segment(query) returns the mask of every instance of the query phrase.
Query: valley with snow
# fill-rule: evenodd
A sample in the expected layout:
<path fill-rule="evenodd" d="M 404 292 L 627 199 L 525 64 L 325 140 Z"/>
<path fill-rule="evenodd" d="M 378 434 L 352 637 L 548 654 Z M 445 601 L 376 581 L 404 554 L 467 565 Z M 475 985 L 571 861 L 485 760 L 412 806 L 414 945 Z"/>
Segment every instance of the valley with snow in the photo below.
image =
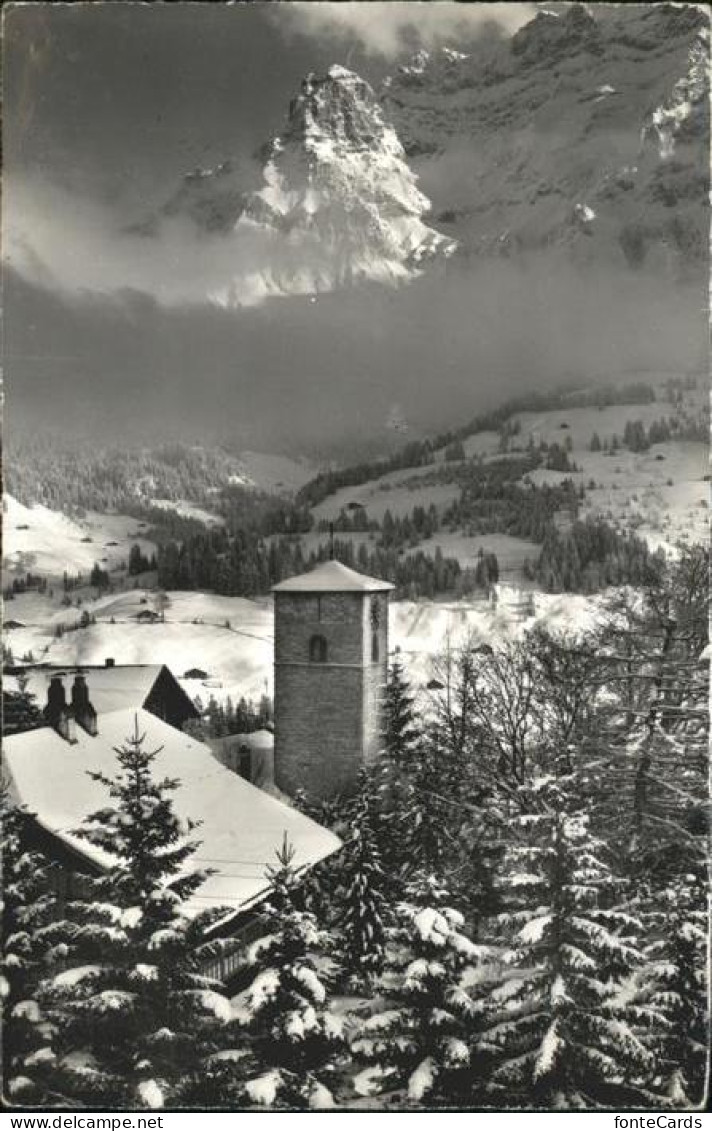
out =
<path fill-rule="evenodd" d="M 268 592 L 256 598 L 171 590 L 160 623 L 137 624 L 137 613 L 156 604 L 156 574 L 132 578 L 125 573 L 131 546 L 137 545 L 146 557 L 157 552 L 151 524 L 124 515 L 90 513 L 76 519 L 42 506 L 24 506 L 8 494 L 5 501 L 4 585 L 8 599 L 14 582 L 30 572 L 47 579 L 48 591 L 17 592 L 6 605 L 6 620 L 20 622 L 5 635 L 14 659 L 55 664 L 102 664 L 107 656 L 124 665 L 170 662 L 176 676 L 195 666 L 210 673 L 201 686 L 186 684 L 186 690 L 202 699 L 256 699 L 272 692 L 273 610 Z M 565 443 L 571 464 L 566 472 L 539 466 L 515 480 L 522 489 L 569 482 L 582 492 L 580 517 L 602 518 L 620 533 L 638 535 L 652 548 L 675 557 L 680 543 L 704 544 L 708 527 L 709 485 L 707 445 L 700 440 L 670 438 L 633 452 L 621 444 L 614 450 L 590 450 L 594 434 L 607 449 L 614 436 L 620 441 L 628 423 L 640 421 L 646 429 L 662 419 L 704 420 L 704 390 L 701 381 L 676 394 L 675 406 L 665 399 L 670 374 L 653 377 L 656 400 L 635 404 L 514 412 L 503 420 L 500 432 L 476 430 L 462 440 L 462 459 L 446 458 L 446 448 L 434 448 L 429 465 L 395 470 L 331 492 L 311 509 L 312 530 L 288 537 L 308 554 L 324 553 L 328 546 L 328 527 L 353 508 L 376 528 L 335 534 L 356 553 L 362 545 L 368 552 L 382 542 L 384 515 L 407 520 L 416 506 L 443 514 L 462 492 L 458 482 L 433 482 L 433 475 L 478 461 L 515 460 L 533 446 Z M 518 636 L 540 624 L 568 634 L 586 630 L 595 620 L 601 599 L 598 594 L 548 593 L 526 576 L 526 563 L 534 561 L 541 547 L 532 540 L 500 532 L 474 534 L 461 526 L 414 537 L 402 553 L 454 559 L 465 570 L 474 570 L 483 553 L 497 556 L 498 578 L 494 591 L 459 597 L 453 592 L 394 602 L 391 647 L 400 654 L 415 685 L 423 691 L 432 675 L 433 663 L 448 646 L 458 650 L 470 639 L 485 643 Z M 192 503 L 148 498 L 151 506 L 187 519 L 199 530 L 225 526 L 225 517 Z M 288 487 L 274 477 L 291 473 L 280 457 L 250 457 L 262 478 L 250 482 L 280 496 Z M 111 594 L 103 595 L 88 582 L 91 569 L 97 563 L 107 570 Z M 67 605 L 62 578 L 82 577 Z M 301 470 L 287 480 L 292 495 L 306 484 Z M 84 612 L 93 623 L 74 627 Z M 277 543 L 284 534 L 271 534 L 269 540 Z M 160 513 L 152 518 L 160 531 Z"/>
<path fill-rule="evenodd" d="M 234 1113 L 475 1113 L 486 1129 L 500 1115 L 642 1112 L 645 1123 L 689 1127 L 709 1104 L 709 490 L 709 11 L 695 4 L 300 3 L 277 4 L 13 4 L 3 43 L 3 362 L 6 414 L 3 493 L 2 1052 L 2 1100 L 11 1111 L 141 1113 L 153 1127 L 167 1113 Z"/>

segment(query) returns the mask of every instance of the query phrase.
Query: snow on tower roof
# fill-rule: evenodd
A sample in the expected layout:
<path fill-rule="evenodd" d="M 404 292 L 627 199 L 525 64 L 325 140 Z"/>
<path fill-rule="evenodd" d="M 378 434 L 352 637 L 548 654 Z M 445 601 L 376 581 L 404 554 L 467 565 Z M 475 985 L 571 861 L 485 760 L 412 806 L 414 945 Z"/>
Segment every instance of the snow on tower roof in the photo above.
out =
<path fill-rule="evenodd" d="M 330 560 L 317 566 L 309 572 L 290 578 L 274 586 L 272 591 L 279 592 L 371 592 L 393 590 L 394 586 L 388 582 L 361 574 L 335 560 Z"/>
<path fill-rule="evenodd" d="M 112 778 L 119 769 L 115 749 L 134 733 L 135 721 L 145 738 L 144 749 L 150 751 L 162 747 L 153 764 L 155 778 L 177 778 L 181 784 L 172 797 L 179 818 L 203 822 L 195 835 L 200 844 L 187 866 L 215 870 L 186 905 L 186 910 L 194 914 L 209 907 L 224 907 L 236 912 L 259 900 L 270 888 L 265 869 L 276 862 L 275 851 L 281 846 L 285 834 L 295 850 L 294 868 L 311 867 L 339 849 L 342 843 L 333 833 L 221 765 L 206 746 L 142 709 L 114 711 L 99 717 L 99 734 L 93 738 L 77 726 L 77 742 L 71 745 L 49 726 L 4 738 L 4 762 L 12 797 L 27 810 L 44 829 L 93 863 L 106 866 L 112 862 L 109 855 L 75 834 L 87 815 L 111 804 L 107 789 L 89 776 L 88 771 L 98 771 Z"/>

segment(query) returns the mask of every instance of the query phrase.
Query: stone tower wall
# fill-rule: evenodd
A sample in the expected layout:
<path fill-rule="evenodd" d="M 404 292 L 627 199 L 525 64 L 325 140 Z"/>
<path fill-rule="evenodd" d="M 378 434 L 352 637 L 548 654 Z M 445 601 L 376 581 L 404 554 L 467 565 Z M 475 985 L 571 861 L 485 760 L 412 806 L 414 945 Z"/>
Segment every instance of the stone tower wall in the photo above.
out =
<path fill-rule="evenodd" d="M 388 657 L 388 598 L 386 593 L 369 594 L 364 603 L 363 652 L 364 673 L 363 688 L 363 759 L 366 764 L 373 764 L 382 751 L 382 740 L 384 723 L 383 716 Z M 373 658 L 373 636 L 377 638 L 378 660 Z M 377 610 L 377 624 L 373 619 L 374 605 Z"/>
<path fill-rule="evenodd" d="M 301 788 L 314 797 L 325 797 L 354 787 L 361 766 L 376 757 L 380 748 L 381 706 L 387 666 L 387 595 L 376 594 L 379 610 L 378 625 L 374 628 L 371 611 L 371 593 L 275 593 L 275 781 L 289 795 Z M 324 664 L 309 660 L 309 641 L 316 634 L 327 639 L 327 659 Z M 378 635 L 378 661 L 372 661 L 373 632 Z"/>

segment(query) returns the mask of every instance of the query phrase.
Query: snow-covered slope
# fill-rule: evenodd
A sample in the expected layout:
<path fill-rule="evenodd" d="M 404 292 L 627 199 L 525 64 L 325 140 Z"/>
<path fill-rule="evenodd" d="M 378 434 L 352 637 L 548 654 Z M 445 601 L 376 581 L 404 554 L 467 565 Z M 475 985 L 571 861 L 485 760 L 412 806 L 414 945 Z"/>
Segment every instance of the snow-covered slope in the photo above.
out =
<path fill-rule="evenodd" d="M 84 519 L 74 520 L 61 512 L 41 505 L 26 507 L 7 493 L 3 500 L 3 565 L 9 576 L 29 571 L 51 578 L 61 578 L 65 570 L 70 574 L 82 573 L 88 575 L 96 562 L 106 569 L 114 569 L 122 562 L 126 562 L 132 545 L 138 544 L 145 555 L 150 556 L 157 548 L 141 534 L 137 520 L 128 516 L 87 513 Z"/>
<path fill-rule="evenodd" d="M 70 623 L 77 618 L 55 600 L 33 594 L 22 595 L 12 602 L 12 615 L 26 625 L 7 634 L 17 660 L 31 651 L 37 663 L 102 665 L 109 656 L 118 664 L 167 664 L 191 697 L 199 696 L 205 705 L 212 694 L 219 700 L 231 695 L 235 702 L 242 695 L 256 699 L 273 688 L 274 611 L 270 598 L 257 601 L 197 592 L 170 592 L 164 622 L 141 624 L 135 614 L 153 603 L 153 592 L 139 589 L 84 602 L 83 608 L 97 619 L 95 624 L 55 637 L 57 623 Z M 531 611 L 524 617 L 519 607 L 522 596 L 516 587 L 502 585 L 497 607 L 481 601 L 428 602 L 397 601 L 391 604 L 391 646 L 399 648 L 420 691 L 430 677 L 432 660 L 449 644 L 460 647 L 470 635 L 488 643 L 517 636 L 537 623 L 564 630 L 583 630 L 600 613 L 600 596 L 533 594 Z M 207 680 L 181 680 L 184 671 L 197 666 L 208 673 Z"/>

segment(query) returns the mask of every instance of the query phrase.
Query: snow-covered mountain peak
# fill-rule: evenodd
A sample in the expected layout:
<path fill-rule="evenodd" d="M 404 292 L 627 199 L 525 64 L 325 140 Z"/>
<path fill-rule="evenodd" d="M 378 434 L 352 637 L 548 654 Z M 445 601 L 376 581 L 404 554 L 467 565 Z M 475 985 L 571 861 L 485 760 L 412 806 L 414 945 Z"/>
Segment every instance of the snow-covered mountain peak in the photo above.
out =
<path fill-rule="evenodd" d="M 272 142 L 271 157 L 281 154 L 290 146 L 295 147 L 303 146 L 308 154 L 321 161 L 333 160 L 366 151 L 385 156 L 396 156 L 403 159 L 404 154 L 394 130 L 384 122 L 382 112 L 372 88 L 356 74 L 341 66 L 332 66 L 324 76 L 308 75 L 303 82 L 300 92 L 290 105 L 289 116 L 282 134 Z"/>
<path fill-rule="evenodd" d="M 210 290 L 206 298 L 223 306 L 252 305 L 269 296 L 311 295 L 366 281 L 394 284 L 406 282 L 422 273 L 430 261 L 447 259 L 457 247 L 455 239 L 443 235 L 424 222 L 431 203 L 419 188 L 398 135 L 385 116 L 379 97 L 360 75 L 340 65 L 332 65 L 323 75 L 307 74 L 291 104 L 281 132 L 259 150 L 261 167 L 230 159 L 185 174 L 173 196 L 153 215 L 129 229 L 137 235 L 155 236 L 165 221 L 185 221 L 201 243 L 201 254 L 216 256 L 226 268 L 226 281 Z"/>
<path fill-rule="evenodd" d="M 386 121 L 373 89 L 359 75 L 341 66 L 332 66 L 324 76 L 308 75 L 292 102 L 284 128 L 268 147 L 261 188 L 250 194 L 233 231 L 238 235 L 266 235 L 277 253 L 250 280 L 258 294 L 309 294 L 367 280 L 398 284 L 419 274 L 427 261 L 449 256 L 457 245 L 423 222 L 431 204 L 419 189 L 395 130 Z M 238 301 L 238 291 L 229 290 L 213 298 L 228 306 Z"/>

